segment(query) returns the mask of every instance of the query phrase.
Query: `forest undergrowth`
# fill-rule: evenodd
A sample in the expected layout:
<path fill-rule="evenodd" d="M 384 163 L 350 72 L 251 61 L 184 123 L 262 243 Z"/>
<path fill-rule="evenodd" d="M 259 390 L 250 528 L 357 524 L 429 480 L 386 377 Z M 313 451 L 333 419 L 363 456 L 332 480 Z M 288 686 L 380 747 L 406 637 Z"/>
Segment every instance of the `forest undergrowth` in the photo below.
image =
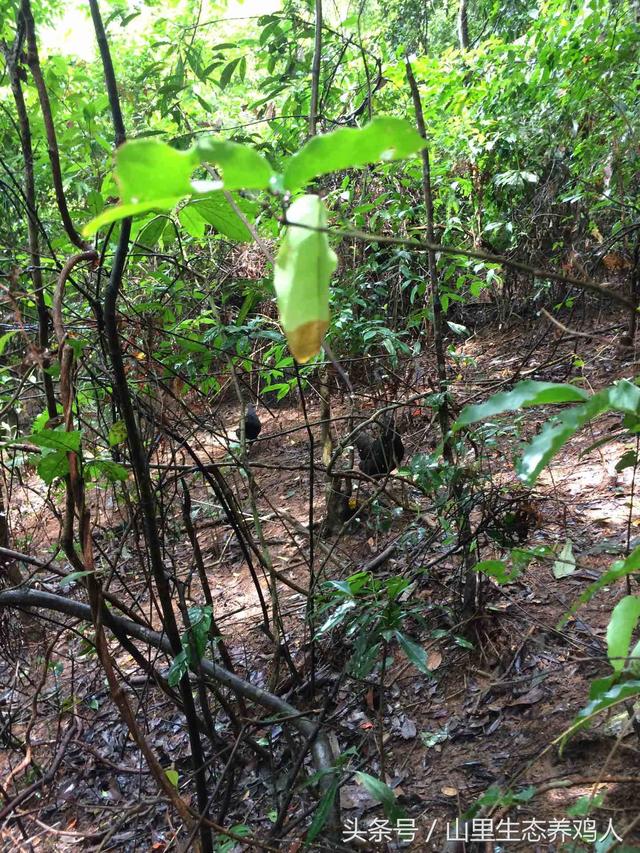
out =
<path fill-rule="evenodd" d="M 395 641 L 385 645 L 385 671 L 360 678 L 346 670 L 357 638 L 336 619 L 334 628 L 322 624 L 335 609 L 325 595 L 326 610 L 316 617 L 313 678 L 304 675 L 311 640 L 306 615 L 309 481 L 305 473 L 310 448 L 301 407 L 287 403 L 263 415 L 263 433 L 250 452 L 251 488 L 278 581 L 278 607 L 287 647 L 276 659 L 261 620 L 261 606 L 241 551 L 206 482 L 192 489 L 190 511 L 211 593 L 212 613 L 236 674 L 292 703 L 303 714 L 321 713 L 332 742 L 357 770 L 386 780 L 408 822 L 404 840 L 386 833 L 380 801 L 348 772 L 341 781 L 340 801 L 345 837 L 329 849 L 352 849 L 347 830 L 356 821 L 374 849 L 442 849 L 445 827 L 494 789 L 512 794 L 484 805 L 487 814 L 554 825 L 560 842 L 567 843 L 570 822 L 584 820 L 578 804 L 596 799 L 589 818 L 621 830 L 638 812 L 637 786 L 629 769 L 637 762 L 638 742 L 625 714 L 612 714 L 574 736 L 560 752 L 557 742 L 586 702 L 590 682 L 607 672 L 605 630 L 620 588 L 607 587 L 560 630 L 555 627 L 580 593 L 638 540 L 632 469 L 615 470 L 625 442 L 588 450 L 612 428 L 613 418 L 606 417 L 567 444 L 531 491 L 515 479 L 512 461 L 522 441 L 537 432 L 547 413 L 538 409 L 497 420 L 483 435 L 482 470 L 474 469 L 475 484 L 490 476 L 493 494 L 480 492 L 471 520 L 485 524 L 478 559 L 499 557 L 514 544 L 530 554 L 522 569 L 508 585 L 483 578 L 478 613 L 467 622 L 456 622 L 451 602 L 460 594 L 460 557 L 442 511 L 404 475 L 403 495 L 390 488 L 354 516 L 338 539 L 321 528 L 324 504 L 320 474 L 316 485 L 316 559 L 322 567 L 317 583 L 342 582 L 371 566 L 368 603 L 382 599 L 384 585 L 395 578 L 408 582 L 400 598 L 403 632 L 425 650 L 428 673 L 418 672 Z M 36 784 L 34 792 L 2 827 L 4 849 L 27 849 L 23 833 L 27 820 L 34 850 L 172 850 L 177 829 L 111 700 L 91 645 L 92 633 L 83 622 L 49 613 L 45 631 L 26 614 L 20 625 L 5 625 L 2 708 L 5 749 L 0 773 L 9 800 Z M 496 326 L 456 344 L 459 374 L 451 387 L 456 409 L 525 378 L 566 383 L 576 377 L 595 390 L 632 374 L 636 356 L 604 338 L 602 314 L 594 309 L 580 324 L 581 335 L 562 332 L 543 317 Z M 267 838 L 288 787 L 291 756 L 297 754 L 289 731 L 257 709 L 236 711 L 255 747 L 228 778 L 217 805 L 230 826 L 249 827 L 256 838 Z M 130 651 L 110 641 L 119 677 L 166 773 L 178 789 L 193 772 L 185 723 L 156 681 L 172 675 L 150 647 L 139 646 L 153 678 Z M 160 628 L 143 576 L 135 576 L 141 542 L 127 536 L 127 511 L 98 489 L 89 502 L 103 534 L 99 547 L 119 567 L 109 591 Z M 11 524 L 21 549 L 44 556 L 55 545 L 59 524 L 41 482 L 24 471 L 11 507 Z M 185 535 L 176 476 L 166 484 L 166 553 L 187 606 L 199 605 L 192 547 Z M 434 448 L 432 411 L 413 402 L 398 420 L 409 459 Z M 205 462 L 229 458 L 220 434 L 234 435 L 240 412 L 231 400 L 217 411 L 215 433 L 195 432 L 191 440 Z M 286 820 L 294 826 L 274 849 L 301 850 L 294 820 L 314 804 L 309 790 L 301 789 L 291 798 Z M 72 598 L 81 590 L 69 569 L 41 577 L 39 589 Z M 190 468 L 184 452 L 165 438 L 156 448 L 153 465 Z M 568 543 L 572 569 L 559 577 L 554 556 L 534 556 L 548 543 Z M 320 401 L 311 391 L 305 405 L 309 423 L 320 421 Z M 215 712 L 214 732 L 228 734 L 230 723 L 222 704 Z M 369 386 L 354 388 L 363 411 L 376 405 Z M 343 430 L 348 406 L 335 401 L 333 428 Z M 365 506 L 370 483 L 359 485 L 358 506 Z M 234 850 L 237 843 L 221 834 L 219 850 Z M 512 849 L 534 849 L 533 841 L 521 839 Z M 321 447 L 320 427 L 314 426 L 316 455 Z"/>

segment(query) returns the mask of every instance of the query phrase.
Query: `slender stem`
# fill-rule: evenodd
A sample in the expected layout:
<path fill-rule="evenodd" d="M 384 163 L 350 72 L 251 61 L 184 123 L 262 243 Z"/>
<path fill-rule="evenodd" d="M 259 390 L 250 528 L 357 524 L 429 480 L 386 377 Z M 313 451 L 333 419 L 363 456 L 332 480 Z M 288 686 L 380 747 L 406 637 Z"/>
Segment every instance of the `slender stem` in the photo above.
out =
<path fill-rule="evenodd" d="M 48 348 L 49 338 L 49 317 L 44 296 L 44 284 L 42 276 L 38 228 L 38 222 L 33 161 L 33 152 L 30 125 L 16 59 L 12 51 L 3 47 L 8 72 L 17 112 L 19 132 L 23 158 L 24 192 L 26 205 L 31 278 L 36 302 L 38 318 L 38 342 L 43 358 L 43 384 L 49 417 L 54 418 L 57 413 L 57 409 L 52 378 L 46 371 L 49 361 L 45 354 Z M 16 46 L 20 41 L 20 33 L 16 38 Z"/>
<path fill-rule="evenodd" d="M 322 0 L 315 0 L 315 29 L 314 52 L 311 75 L 311 92 L 309 122 L 309 135 L 314 136 L 317 131 L 318 108 L 319 98 L 320 79 L 322 44 L 322 25 L 323 19 Z"/>
<path fill-rule="evenodd" d="M 39 59 L 34 20 L 31 8 L 30 0 L 22 0 L 20 13 L 24 22 L 27 41 L 27 61 L 35 83 L 39 98 L 48 147 L 48 151 L 55 194 L 58 207 L 63 225 L 71 242 L 81 250 L 90 248 L 90 244 L 83 240 L 74 227 L 68 207 L 64 190 L 60 161 L 59 150 L 50 102 Z"/>
<path fill-rule="evenodd" d="M 127 432 L 128 443 L 140 498 L 140 507 L 151 569 L 161 606 L 164 627 L 174 656 L 181 651 L 180 637 L 173 608 L 171 590 L 163 562 L 161 545 L 156 516 L 156 509 L 147 457 L 134 411 L 128 386 L 117 326 L 117 303 L 128 250 L 131 227 L 131 218 L 123 219 L 108 287 L 105 294 L 103 314 L 105 333 L 113 370 L 113 384 Z M 204 769 L 204 756 L 200 739 L 196 709 L 188 674 L 180 680 L 180 690 L 191 747 L 199 812 L 208 817 L 208 799 Z M 115 133 L 116 146 L 123 143 L 126 137 L 113 66 L 97 0 L 89 0 L 91 12 L 103 65 Z M 202 823 L 200 834 L 203 853 L 213 853 L 213 841 L 210 829 Z"/>

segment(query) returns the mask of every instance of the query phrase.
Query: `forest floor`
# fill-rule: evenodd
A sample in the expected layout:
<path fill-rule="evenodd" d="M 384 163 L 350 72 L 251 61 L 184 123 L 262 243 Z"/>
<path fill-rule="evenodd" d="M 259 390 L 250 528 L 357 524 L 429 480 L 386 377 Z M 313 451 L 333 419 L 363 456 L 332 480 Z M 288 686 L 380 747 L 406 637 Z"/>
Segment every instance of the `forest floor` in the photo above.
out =
<path fill-rule="evenodd" d="M 350 527 L 333 551 L 334 538 L 326 537 L 316 548 L 324 579 L 341 580 L 360 569 L 410 528 L 412 546 L 402 545 L 375 570 L 377 580 L 401 574 L 412 580 L 406 601 L 421 610 L 425 624 L 409 618 L 406 632 L 426 649 L 431 675 L 420 674 L 392 644 L 383 707 L 374 685 L 344 680 L 332 700 L 328 722 L 340 752 L 355 747 L 354 764 L 374 776 L 380 774 L 380 723 L 382 718 L 386 778 L 416 830 L 415 840 L 401 845 L 396 829 L 386 824 L 379 805 L 353 777 L 340 789 L 345 849 L 444 850 L 448 828 L 493 785 L 518 796 L 482 811 L 493 826 L 477 850 L 594 850 L 589 838 L 594 820 L 600 834 L 612 827 L 619 835 L 640 812 L 640 780 L 636 776 L 640 744 L 624 713 L 600 717 L 572 738 L 560 754 L 556 742 L 587 703 L 590 681 L 608 673 L 605 635 L 610 612 L 627 590 L 623 582 L 602 590 L 560 631 L 555 628 L 575 599 L 639 538 L 640 513 L 632 501 L 633 469 L 615 470 L 630 441 L 613 442 L 584 453 L 620 421 L 612 415 L 601 418 L 568 443 L 529 494 L 517 484 L 512 463 L 522 437 L 530 436 L 553 412 L 536 409 L 501 421 L 483 458 L 494 484 L 525 507 L 530 519 L 523 548 L 549 545 L 557 552 L 570 540 L 578 564 L 572 574 L 556 579 L 552 559 L 533 560 L 515 581 L 502 587 L 485 578 L 482 585 L 482 614 L 469 625 L 452 625 L 452 606 L 458 595 L 460 557 L 442 535 L 434 538 L 435 514 L 424 498 L 410 494 L 413 510 L 387 512 L 384 507 Z M 0 827 L 3 850 L 173 850 L 170 816 L 114 709 L 90 649 L 52 623 L 46 638 L 27 635 L 11 666 L 5 661 L 0 707 L 6 748 L 0 760 L 0 781 L 10 798 L 37 778 L 35 767 L 46 768 L 67 733 L 74 727 L 54 779 L 16 811 L 24 817 Z M 457 345 L 460 369 L 452 388 L 458 405 L 481 401 L 517 377 L 553 381 L 576 381 L 593 390 L 638 373 L 635 353 L 617 351 L 610 316 L 591 315 L 580 322 L 581 331 L 595 334 L 590 338 L 562 334 L 544 320 L 486 330 Z M 303 711 L 322 706 L 322 694 L 308 702 L 287 685 L 284 670 L 274 680 L 272 646 L 260 628 L 260 606 L 240 550 L 205 486 L 194 494 L 195 523 L 215 604 L 215 615 L 239 674 L 257 684 L 274 689 Z M 303 551 L 308 544 L 308 441 L 299 407 L 275 409 L 273 419 L 262 410 L 263 433 L 250 452 L 264 534 L 277 570 L 303 589 L 310 579 Z M 190 774 L 188 738 L 173 704 L 141 674 L 134 660 L 114 644 L 114 653 L 132 702 L 164 767 L 177 771 L 179 783 Z M 258 823 L 275 806 L 272 772 L 254 762 L 244 767 L 226 821 L 250 826 L 257 837 L 266 837 L 270 826 Z M 22 502 L 10 508 L 20 547 L 42 557 L 59 534 L 59 520 L 47 512 L 42 489 L 34 479 L 25 483 Z M 281 605 L 295 664 L 305 660 L 305 597 L 282 584 Z M 317 642 L 318 675 L 331 690 L 348 654 L 343 634 L 328 634 Z M 127 543 L 119 563 L 128 577 L 126 593 L 147 616 L 152 612 L 142 578 L 135 570 L 140 555 Z M 183 579 L 191 569 L 191 548 L 182 533 L 178 502 L 164 521 L 176 531 L 169 560 Z M 415 412 L 403 435 L 408 455 L 432 449 L 431 413 Z M 276 756 L 286 750 L 280 726 L 255 727 L 255 737 L 268 737 Z M 94 514 L 117 521 L 117 512 L 106 496 L 92 496 Z M 204 456 L 220 460 L 225 452 L 217 441 L 200 435 Z M 317 481 L 314 506 L 316 520 L 324 515 L 323 482 Z M 507 549 L 485 543 L 480 558 L 505 556 Z M 238 407 L 229 406 L 224 415 L 231 435 L 237 425 Z M 356 817 L 363 840 L 357 847 L 346 839 Z M 43 654 L 50 656 L 49 680 L 38 688 Z M 31 765 L 18 746 L 30 725 Z M 282 851 L 303 849 L 295 831 L 282 845 Z M 587 816 L 579 808 L 590 796 L 598 800 Z M 111 554 L 119 542 L 115 533 L 102 544 Z M 309 402 L 309 420 L 319 421 L 319 405 Z M 60 593 L 60 580 L 54 576 L 47 588 Z M 82 599 L 80 585 L 65 590 Z M 625 840 L 640 845 L 640 831 Z M 316 458 L 322 452 L 317 427 Z M 167 504 L 176 495 L 167 484 Z"/>

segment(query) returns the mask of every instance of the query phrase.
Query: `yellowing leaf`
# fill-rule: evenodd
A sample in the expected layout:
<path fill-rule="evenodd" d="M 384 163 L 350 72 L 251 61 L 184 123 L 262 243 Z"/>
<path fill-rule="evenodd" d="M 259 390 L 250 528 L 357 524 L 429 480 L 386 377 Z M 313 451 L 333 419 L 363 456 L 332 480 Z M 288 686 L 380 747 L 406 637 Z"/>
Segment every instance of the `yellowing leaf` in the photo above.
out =
<path fill-rule="evenodd" d="M 174 769 L 166 769 L 165 774 L 170 783 L 176 788 L 178 787 L 179 777 L 179 773 Z"/>
<path fill-rule="evenodd" d="M 281 322 L 292 354 L 299 363 L 305 363 L 320 351 L 323 338 L 329 324 L 329 280 L 337 264 L 337 256 L 329 246 L 327 235 L 324 231 L 327 222 L 326 211 L 322 201 L 317 195 L 305 195 L 293 202 L 287 213 L 288 227 L 276 260 L 274 275 L 274 282 Z"/>

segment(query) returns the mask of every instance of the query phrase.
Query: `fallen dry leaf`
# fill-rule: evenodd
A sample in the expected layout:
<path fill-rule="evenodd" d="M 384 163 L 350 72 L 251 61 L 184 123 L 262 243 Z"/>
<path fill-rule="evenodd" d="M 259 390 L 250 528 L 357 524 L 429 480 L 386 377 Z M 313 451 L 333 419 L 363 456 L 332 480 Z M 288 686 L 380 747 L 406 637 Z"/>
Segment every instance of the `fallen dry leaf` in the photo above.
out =
<path fill-rule="evenodd" d="M 428 653 L 427 665 L 429 670 L 432 671 L 436 670 L 442 662 L 442 656 L 441 652 L 437 650 L 433 650 Z"/>

